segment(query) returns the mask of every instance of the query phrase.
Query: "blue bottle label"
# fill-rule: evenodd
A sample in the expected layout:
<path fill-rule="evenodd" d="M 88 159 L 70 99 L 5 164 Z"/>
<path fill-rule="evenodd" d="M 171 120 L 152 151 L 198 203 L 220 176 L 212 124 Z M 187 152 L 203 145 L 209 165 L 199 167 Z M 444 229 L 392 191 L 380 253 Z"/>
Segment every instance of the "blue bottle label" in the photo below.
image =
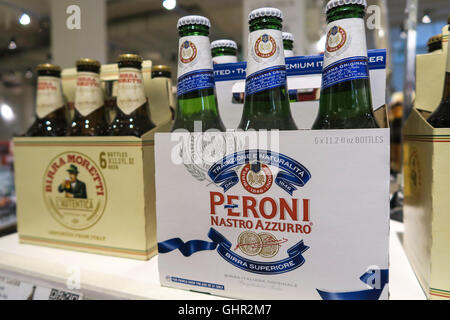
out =
<path fill-rule="evenodd" d="M 210 88 L 214 88 L 215 86 L 211 53 L 209 37 L 205 36 L 188 36 L 180 38 L 179 43 L 178 76 L 177 95 L 179 96 L 197 90 Z"/>
<path fill-rule="evenodd" d="M 212 70 L 208 69 L 202 70 L 196 70 L 189 73 L 184 74 L 183 76 L 178 79 L 177 92 L 178 96 L 197 90 L 203 89 L 214 88 L 215 86 L 214 78 L 214 74 Z"/>
<path fill-rule="evenodd" d="M 369 75 L 367 51 L 364 20 L 360 18 L 350 18 L 334 21 L 328 24 L 327 29 L 322 76 L 322 89 L 326 88 L 341 82 L 358 79 L 368 79 Z"/>
<path fill-rule="evenodd" d="M 250 33 L 249 37 L 248 60 L 246 74 L 247 72 L 246 85 L 246 95 L 251 95 L 258 92 L 282 86 L 286 86 L 286 72 L 285 61 L 281 31 L 268 29 L 269 30 L 258 30 Z"/>

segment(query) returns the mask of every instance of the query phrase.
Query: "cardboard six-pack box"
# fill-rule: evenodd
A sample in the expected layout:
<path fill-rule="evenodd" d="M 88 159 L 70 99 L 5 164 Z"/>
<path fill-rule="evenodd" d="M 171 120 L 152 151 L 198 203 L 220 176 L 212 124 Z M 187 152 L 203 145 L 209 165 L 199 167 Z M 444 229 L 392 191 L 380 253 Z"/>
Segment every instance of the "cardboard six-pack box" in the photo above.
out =
<path fill-rule="evenodd" d="M 405 234 L 404 238 L 405 250 L 422 287 L 429 299 L 450 299 L 450 255 L 448 249 L 450 241 L 450 199 L 447 194 L 449 189 L 450 167 L 448 160 L 450 156 L 450 128 L 433 128 L 426 120 L 430 113 L 436 109 L 440 102 L 444 85 L 447 44 L 445 41 L 442 51 L 417 56 L 417 67 L 416 82 L 417 92 L 415 106 L 405 125 L 403 132 L 404 136 L 403 161 L 404 167 L 404 214 Z M 448 36 L 448 26 L 443 28 L 443 34 Z"/>
<path fill-rule="evenodd" d="M 14 138 L 15 165 L 15 180 L 17 199 L 18 230 L 20 242 L 144 260 L 148 259 L 157 253 L 156 241 L 154 143 L 154 134 L 159 131 L 169 132 L 171 123 L 171 116 L 169 105 L 159 105 L 153 107 L 168 110 L 159 113 L 156 121 L 157 127 L 145 134 L 140 138 L 128 136 L 120 137 L 22 137 Z M 76 79 L 70 76 L 70 70 L 63 70 L 63 87 L 65 95 L 71 101 Z M 112 81 L 118 77 L 117 71 L 103 67 L 102 81 Z M 168 90 L 156 94 L 161 96 L 168 95 Z M 145 79 L 147 90 L 150 80 L 146 75 Z M 169 101 L 169 96 L 159 101 Z M 69 187 L 73 192 L 65 192 Z"/>
<path fill-rule="evenodd" d="M 389 177 L 389 128 L 357 130 L 311 130 L 263 132 L 230 132 L 219 134 L 155 134 L 157 218 L 160 280 L 162 285 L 231 297 L 249 299 L 388 299 Z M 241 106 L 231 101 L 239 101 L 240 97 L 233 94 L 233 87 L 246 76 L 242 72 L 242 62 L 235 65 L 216 65 L 216 83 L 221 114 L 227 127 L 232 129 Z M 320 77 L 319 57 L 297 57 L 292 60 L 301 75 L 290 74 L 288 84 L 295 80 L 302 84 L 311 84 L 300 77 Z M 291 105 L 311 120 L 317 112 L 318 100 L 298 102 Z M 385 78 L 384 61 L 377 61 L 378 75 L 371 74 L 372 86 L 384 87 Z M 384 101 L 385 90 L 373 92 L 375 101 Z M 296 62 L 313 62 L 301 68 Z M 384 102 L 374 106 L 381 112 Z M 386 51 L 379 51 L 381 58 Z"/>

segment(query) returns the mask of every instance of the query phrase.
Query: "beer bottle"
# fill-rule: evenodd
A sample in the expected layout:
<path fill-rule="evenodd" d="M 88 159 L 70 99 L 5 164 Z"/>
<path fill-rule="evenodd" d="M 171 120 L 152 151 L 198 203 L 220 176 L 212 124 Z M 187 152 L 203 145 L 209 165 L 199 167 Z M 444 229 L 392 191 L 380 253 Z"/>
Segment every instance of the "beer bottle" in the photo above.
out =
<path fill-rule="evenodd" d="M 179 19 L 177 25 L 179 32 L 178 71 L 177 96 L 178 98 L 174 122 L 172 126 L 172 131 L 181 128 L 194 132 L 194 122 L 201 123 L 201 130 L 205 131 L 209 129 L 217 129 L 225 132 L 225 128 L 220 117 L 216 98 L 214 77 L 209 36 L 210 21 L 205 16 L 186 16 Z"/>
<path fill-rule="evenodd" d="M 428 117 L 427 121 L 435 128 L 450 128 L 450 41 L 448 41 L 447 59 L 446 68 L 446 73 L 444 83 L 444 88 L 441 102 L 435 111 Z"/>
<path fill-rule="evenodd" d="M 167 87 L 167 93 L 169 100 L 169 105 L 166 107 L 170 110 L 171 114 L 171 119 L 173 120 L 175 115 L 174 102 L 172 90 L 172 84 L 171 79 L 172 73 L 170 67 L 166 65 L 154 65 L 151 69 L 151 77 L 153 81 L 165 81 L 163 82 Z M 162 111 L 160 113 L 164 114 L 166 110 L 165 111 L 166 105 L 162 105 L 158 107 L 158 111 Z M 150 97 L 152 98 L 152 92 L 154 91 L 150 90 Z M 161 80 L 154 80 L 159 79 Z M 158 97 L 155 98 L 158 99 Z"/>
<path fill-rule="evenodd" d="M 67 125 L 65 104 L 62 92 L 61 79 L 61 70 L 59 66 L 50 64 L 39 64 L 36 69 L 38 76 L 37 82 L 36 117 L 34 122 L 26 133 L 26 136 L 64 136 L 66 133 Z"/>
<path fill-rule="evenodd" d="M 169 66 L 163 65 L 153 65 L 151 71 L 151 77 L 154 78 L 166 78 L 170 79 L 172 74 L 171 72 L 171 68 Z"/>
<path fill-rule="evenodd" d="M 294 38 L 292 34 L 288 32 L 283 32 L 282 35 L 284 51 L 285 58 L 288 57 L 292 57 L 294 56 L 293 47 L 294 42 Z"/>
<path fill-rule="evenodd" d="M 95 60 L 85 58 L 79 60 L 76 62 L 77 70 L 77 79 L 75 95 L 75 111 L 71 127 L 69 131 L 69 136 L 101 136 L 106 134 L 108 126 L 106 119 L 104 104 L 104 96 L 100 81 L 100 62 Z"/>
<path fill-rule="evenodd" d="M 427 42 L 427 49 L 428 53 L 431 53 L 435 51 L 443 49 L 442 48 L 442 34 L 437 34 L 439 35 L 432 36 Z"/>
<path fill-rule="evenodd" d="M 253 129 L 257 130 L 262 129 L 296 130 L 297 127 L 292 117 L 290 108 L 286 78 L 286 70 L 281 28 L 282 28 L 282 13 L 279 9 L 273 8 L 261 8 L 253 11 L 249 14 L 249 30 L 247 63 L 244 108 L 239 128 L 244 130 Z"/>
<path fill-rule="evenodd" d="M 109 135 L 120 136 L 134 136 L 139 137 L 155 127 L 150 117 L 150 111 L 146 97 L 141 69 L 142 69 L 142 59 L 139 55 L 131 54 L 123 54 L 118 57 L 119 78 L 117 84 L 117 94 L 115 110 L 116 110 L 116 115 L 108 131 Z"/>
<path fill-rule="evenodd" d="M 367 4 L 365 0 L 346 1 L 332 0 L 326 5 L 327 23 L 327 36 L 324 56 L 319 113 L 312 129 L 340 129 L 379 128 L 373 114 L 371 92 L 369 78 L 368 60 L 364 22 L 365 10 Z"/>
<path fill-rule="evenodd" d="M 221 40 L 212 41 L 211 45 L 212 59 L 214 64 L 229 63 L 233 63 L 237 62 L 237 51 L 238 47 L 236 42 L 232 40 L 223 39 Z"/>

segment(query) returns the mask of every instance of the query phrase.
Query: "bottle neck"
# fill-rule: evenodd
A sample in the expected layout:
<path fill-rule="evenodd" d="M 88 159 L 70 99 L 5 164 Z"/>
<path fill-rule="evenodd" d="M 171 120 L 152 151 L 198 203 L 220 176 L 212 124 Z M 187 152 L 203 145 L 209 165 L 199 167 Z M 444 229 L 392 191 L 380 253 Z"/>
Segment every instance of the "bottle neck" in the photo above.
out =
<path fill-rule="evenodd" d="M 118 108 L 124 113 L 128 115 L 135 111 L 138 108 L 142 106 L 147 102 L 146 97 L 141 68 L 135 65 L 125 64 L 119 64 L 119 77 L 117 85 L 117 100 L 116 100 Z"/>
<path fill-rule="evenodd" d="M 250 21 L 250 32 L 248 42 L 248 46 L 246 78 L 245 99 L 243 114 L 239 128 L 246 130 L 251 129 L 279 129 L 283 130 L 292 129 L 297 129 L 291 114 L 287 88 L 285 60 L 281 28 L 281 19 L 273 17 L 263 17 Z"/>
<path fill-rule="evenodd" d="M 357 5 L 348 5 L 332 9 L 328 12 L 327 19 L 328 23 L 326 31 L 326 39 L 322 77 L 322 91 L 337 84 L 353 80 L 369 81 L 368 60 L 364 19 L 364 7 Z"/>
<path fill-rule="evenodd" d="M 282 35 L 281 28 L 282 28 L 281 19 L 274 17 L 262 17 L 250 21 L 249 28 L 250 32 L 248 41 L 247 70 L 247 76 L 248 76 L 259 70 L 274 66 L 285 65 Z"/>
<path fill-rule="evenodd" d="M 57 110 L 64 106 L 64 101 L 61 84 L 61 79 L 59 75 L 48 73 L 39 72 L 37 83 L 36 108 L 36 113 L 37 117 L 41 119 L 46 117 Z"/>
<path fill-rule="evenodd" d="M 82 69 L 78 69 L 77 78 L 76 90 L 75 95 L 75 108 L 82 116 L 86 116 L 92 113 L 104 105 L 104 100 L 103 91 L 101 85 L 100 77 L 99 73 L 95 72 L 91 70 L 85 71 Z"/>
<path fill-rule="evenodd" d="M 153 78 L 166 78 L 170 79 L 171 77 L 171 72 L 167 71 L 152 71 L 151 76 Z"/>
<path fill-rule="evenodd" d="M 209 27 L 201 25 L 188 25 L 180 28 L 179 34 L 180 34 L 178 54 L 178 75 L 177 94 L 180 99 L 187 95 L 192 96 L 198 94 L 200 90 L 215 88 L 211 51 L 209 37 Z"/>
<path fill-rule="evenodd" d="M 293 41 L 289 40 L 283 40 L 283 45 L 285 50 L 291 50 L 292 52 L 293 48 Z"/>
<path fill-rule="evenodd" d="M 212 59 L 214 64 L 230 63 L 234 63 L 237 62 L 237 50 L 233 48 L 227 47 L 218 47 L 220 48 L 216 48 L 212 49 Z"/>
<path fill-rule="evenodd" d="M 237 50 L 233 48 L 229 47 L 218 47 L 213 49 L 212 50 L 212 56 L 213 58 L 221 56 L 232 56 L 236 57 L 237 55 Z"/>
<path fill-rule="evenodd" d="M 325 47 L 319 113 L 313 128 L 318 129 L 367 128 L 378 127 L 373 116 L 371 91 L 370 90 L 368 61 L 365 32 L 364 15 L 364 7 L 359 5 L 347 5 L 331 9 L 327 15 L 326 43 Z"/>

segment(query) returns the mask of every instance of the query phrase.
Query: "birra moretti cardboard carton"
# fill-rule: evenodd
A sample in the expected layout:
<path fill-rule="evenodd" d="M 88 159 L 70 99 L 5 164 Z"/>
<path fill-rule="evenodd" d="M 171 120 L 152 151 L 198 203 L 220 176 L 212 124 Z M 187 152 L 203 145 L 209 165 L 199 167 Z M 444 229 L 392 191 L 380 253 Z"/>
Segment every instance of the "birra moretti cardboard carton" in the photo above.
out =
<path fill-rule="evenodd" d="M 120 137 L 19 137 L 14 139 L 15 167 L 15 179 L 17 199 L 18 230 L 20 242 L 145 260 L 156 254 L 157 250 L 156 243 L 154 165 L 154 134 L 158 131 L 168 132 L 170 125 L 170 111 L 169 116 L 154 129 L 145 134 L 141 138 L 126 136 Z M 72 91 L 74 83 L 71 78 L 63 84 L 67 95 Z"/>
<path fill-rule="evenodd" d="M 404 238 L 405 250 L 422 287 L 429 299 L 450 299 L 450 255 L 447 250 L 450 242 L 450 200 L 448 196 L 450 169 L 449 161 L 450 153 L 450 128 L 433 128 L 426 120 L 439 104 L 444 86 L 447 57 L 447 43 L 444 43 L 442 51 L 417 56 L 417 72 L 416 81 L 417 93 L 415 105 L 406 123 L 403 131 L 404 137 L 403 161 L 404 167 L 404 191 L 405 199 L 404 212 L 405 234 Z M 444 37 L 448 40 L 448 26 L 442 29 Z"/>
<path fill-rule="evenodd" d="M 389 175 L 389 129 L 381 129 L 261 132 L 230 132 L 218 134 L 206 133 L 191 133 L 155 134 L 157 218 L 160 278 L 162 285 L 245 299 L 388 299 Z M 216 83 L 222 115 L 235 108 L 232 87 L 246 75 L 241 63 L 215 66 L 215 70 L 225 70 L 223 77 L 216 73 Z M 310 61 L 309 67 L 297 68 L 298 75 L 290 75 L 303 84 L 302 76 L 321 76 L 317 64 L 321 57 L 294 57 L 302 62 Z M 385 50 L 375 54 L 383 61 L 372 61 L 372 66 L 383 72 L 371 76 L 372 85 L 383 87 L 385 81 L 384 64 Z M 311 106 L 310 112 L 317 113 L 318 100 L 304 102 Z M 385 89 L 375 91 L 376 101 L 383 101 Z M 230 129 L 231 119 L 224 121 Z"/>

